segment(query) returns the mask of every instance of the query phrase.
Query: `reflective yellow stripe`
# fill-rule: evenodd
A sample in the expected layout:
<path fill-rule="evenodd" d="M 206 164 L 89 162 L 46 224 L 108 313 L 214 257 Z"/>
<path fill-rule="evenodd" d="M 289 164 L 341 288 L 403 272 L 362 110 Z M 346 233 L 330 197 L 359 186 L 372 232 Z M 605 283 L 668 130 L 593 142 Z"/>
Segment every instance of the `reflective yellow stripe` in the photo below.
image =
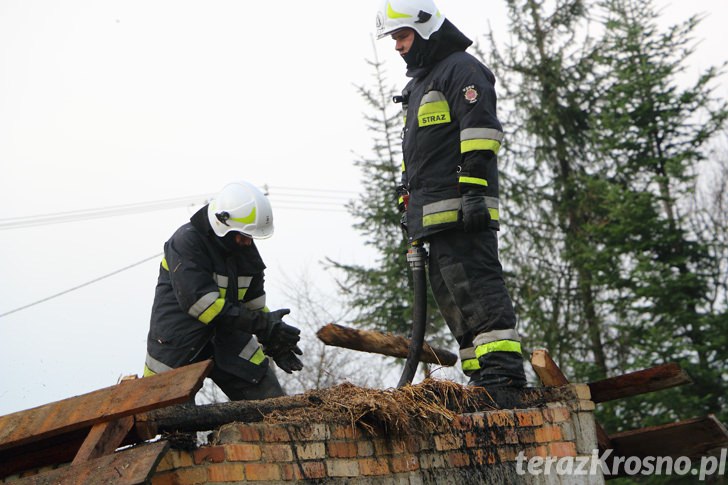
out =
<path fill-rule="evenodd" d="M 490 214 L 491 220 L 496 221 L 500 220 L 499 219 L 499 210 L 494 208 L 490 208 L 488 209 Z"/>
<path fill-rule="evenodd" d="M 405 172 L 406 170 L 404 160 L 402 160 L 401 165 L 401 172 Z"/>
<path fill-rule="evenodd" d="M 231 217 L 230 220 L 244 224 L 249 224 L 255 222 L 256 218 L 256 209 L 254 206 L 251 212 L 248 216 L 240 218 L 235 218 Z"/>
<path fill-rule="evenodd" d="M 225 302 L 224 298 L 219 298 L 214 301 L 215 302 L 203 312 L 198 318 L 199 321 L 206 324 L 210 323 L 222 310 Z"/>
<path fill-rule="evenodd" d="M 520 342 L 509 340 L 500 340 L 478 345 L 475 349 L 476 358 L 467 359 L 462 361 L 462 371 L 472 371 L 481 369 L 480 364 L 477 358 L 491 352 L 515 352 L 522 355 L 521 345 Z"/>
<path fill-rule="evenodd" d="M 451 122 L 449 106 L 446 100 L 439 101 L 435 101 L 421 105 L 418 111 L 418 126 L 422 127 L 432 125 Z"/>
<path fill-rule="evenodd" d="M 156 373 L 150 369 L 149 368 L 146 364 L 144 367 L 143 377 L 147 377 L 156 375 Z"/>
<path fill-rule="evenodd" d="M 250 362 L 254 364 L 259 365 L 264 361 L 266 357 L 262 349 L 262 348 L 259 347 L 255 353 L 250 359 L 249 362 Z"/>
<path fill-rule="evenodd" d="M 501 145 L 499 141 L 488 139 L 470 139 L 461 141 L 461 153 L 464 153 L 477 150 L 488 150 L 493 151 L 496 155 L 499 150 Z"/>
<path fill-rule="evenodd" d="M 504 352 L 515 352 L 521 354 L 521 346 L 520 342 L 509 340 L 500 340 L 480 345 L 475 348 L 475 354 L 477 358 L 491 352 L 501 351 Z"/>
<path fill-rule="evenodd" d="M 169 271 L 168 262 L 167 264 L 166 257 L 164 257 L 161 262 L 162 267 L 167 271 Z"/>
<path fill-rule="evenodd" d="M 238 300 L 243 300 L 248 288 L 238 289 Z"/>
<path fill-rule="evenodd" d="M 459 177 L 459 182 L 462 183 L 467 183 L 475 185 L 488 186 L 487 180 L 479 178 L 463 176 Z"/>
<path fill-rule="evenodd" d="M 388 2 L 387 5 L 387 17 L 391 19 L 406 18 L 411 18 L 412 16 L 408 14 L 398 12 L 393 9 L 390 2 Z"/>
<path fill-rule="evenodd" d="M 428 226 L 452 222 L 457 222 L 458 218 L 458 210 L 452 210 L 423 216 L 423 226 Z"/>

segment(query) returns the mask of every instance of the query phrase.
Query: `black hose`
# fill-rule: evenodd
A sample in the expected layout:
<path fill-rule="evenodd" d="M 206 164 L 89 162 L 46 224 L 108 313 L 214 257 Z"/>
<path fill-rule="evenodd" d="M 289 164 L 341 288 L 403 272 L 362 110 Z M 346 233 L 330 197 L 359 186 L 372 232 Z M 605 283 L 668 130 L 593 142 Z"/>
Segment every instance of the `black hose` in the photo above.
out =
<path fill-rule="evenodd" d="M 420 245 L 412 246 L 407 256 L 409 263 L 412 268 L 414 288 L 413 315 L 413 324 L 407 359 L 397 387 L 399 388 L 411 383 L 416 373 L 419 364 L 423 346 L 426 328 L 427 306 L 426 268 L 427 254 L 426 250 Z"/>

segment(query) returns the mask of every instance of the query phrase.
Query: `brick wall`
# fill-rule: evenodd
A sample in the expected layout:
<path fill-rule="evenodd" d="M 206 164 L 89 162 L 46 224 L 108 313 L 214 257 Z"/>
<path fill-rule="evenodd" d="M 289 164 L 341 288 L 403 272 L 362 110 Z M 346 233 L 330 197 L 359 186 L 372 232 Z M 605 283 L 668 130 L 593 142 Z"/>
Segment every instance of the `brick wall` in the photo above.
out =
<path fill-rule="evenodd" d="M 277 425 L 231 423 L 214 432 L 211 444 L 192 451 L 171 450 L 163 457 L 152 480 L 153 485 L 191 485 L 201 483 L 273 483 L 303 481 L 311 483 L 384 484 L 485 484 L 522 483 L 529 484 L 604 483 L 602 475 L 572 477 L 553 473 L 536 475 L 518 473 L 526 470 L 525 464 L 518 465 L 519 452 L 526 457 L 590 457 L 596 446 L 595 424 L 592 412 L 595 406 L 586 398 L 566 402 L 550 402 L 541 407 L 512 410 L 497 410 L 459 415 L 450 425 L 437 427 L 428 436 L 388 434 L 384 432 L 366 432 L 350 424 L 316 423 Z M 585 397 L 582 387 L 580 397 Z"/>

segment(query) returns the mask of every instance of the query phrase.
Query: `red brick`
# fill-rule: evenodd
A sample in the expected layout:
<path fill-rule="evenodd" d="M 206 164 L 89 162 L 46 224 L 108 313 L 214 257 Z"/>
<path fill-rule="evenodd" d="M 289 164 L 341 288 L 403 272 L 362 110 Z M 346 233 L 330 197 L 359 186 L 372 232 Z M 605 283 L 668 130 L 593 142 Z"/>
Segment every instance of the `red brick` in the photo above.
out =
<path fill-rule="evenodd" d="M 239 430 L 241 437 L 241 441 L 261 441 L 261 436 L 260 429 L 255 425 L 239 425 Z"/>
<path fill-rule="evenodd" d="M 242 481 L 245 477 L 242 464 L 230 464 L 226 463 L 224 464 L 215 464 L 207 466 L 207 478 L 209 482 Z"/>
<path fill-rule="evenodd" d="M 521 428 L 517 430 L 517 434 L 518 442 L 525 444 L 528 444 L 536 442 L 535 434 L 535 430 L 532 428 Z"/>
<path fill-rule="evenodd" d="M 548 444 L 549 456 L 561 457 L 574 456 L 577 456 L 575 444 L 571 442 L 554 442 Z"/>
<path fill-rule="evenodd" d="M 368 459 L 359 459 L 359 467 L 361 475 L 369 476 L 376 475 L 386 475 L 390 474 L 389 465 L 387 460 L 382 458 L 372 458 Z"/>
<path fill-rule="evenodd" d="M 419 462 L 417 456 L 413 454 L 408 454 L 404 455 L 399 455 L 391 457 L 391 465 L 393 473 L 400 473 L 405 472 L 414 471 L 419 469 Z"/>
<path fill-rule="evenodd" d="M 302 472 L 302 478 L 311 479 L 318 479 L 327 478 L 326 469 L 323 462 L 317 461 L 313 461 L 309 462 L 304 462 L 300 463 L 301 468 Z"/>
<path fill-rule="evenodd" d="M 409 436 L 404 440 L 405 444 L 405 451 L 411 453 L 418 453 L 422 448 L 421 446 L 422 440 L 419 439 L 413 436 Z"/>
<path fill-rule="evenodd" d="M 260 445 L 252 444 L 242 443 L 244 444 L 233 444 L 225 446 L 227 459 L 229 461 L 252 461 L 259 460 L 262 454 Z"/>
<path fill-rule="evenodd" d="M 328 455 L 333 458 L 349 458 L 356 457 L 358 453 L 357 445 L 355 442 L 347 441 L 330 441 L 328 444 Z"/>
<path fill-rule="evenodd" d="M 544 427 L 536 428 L 534 432 L 535 436 L 535 441 L 541 443 L 559 441 L 563 439 L 562 431 L 559 426 L 547 425 L 542 426 Z"/>
<path fill-rule="evenodd" d="M 445 451 L 449 450 L 458 449 L 463 446 L 463 439 L 459 435 L 451 434 L 446 434 L 442 435 L 437 435 L 434 437 L 436 449 L 440 451 Z"/>
<path fill-rule="evenodd" d="M 286 428 L 282 426 L 267 426 L 263 428 L 263 440 L 269 442 L 286 442 L 291 440 L 290 434 Z"/>
<path fill-rule="evenodd" d="M 454 429 L 463 430 L 467 430 L 472 429 L 473 425 L 473 418 L 468 415 L 457 415 L 450 426 Z"/>
<path fill-rule="evenodd" d="M 519 426 L 541 426 L 544 422 L 543 414 L 537 410 L 530 410 L 528 411 L 516 411 L 515 415 L 518 422 Z"/>
<path fill-rule="evenodd" d="M 515 422 L 514 415 L 513 411 L 507 410 L 498 411 L 488 412 L 485 417 L 486 417 L 488 425 L 492 427 L 511 427 L 515 426 Z"/>
<path fill-rule="evenodd" d="M 544 410 L 543 413 L 544 417 L 551 423 L 557 423 L 569 420 L 571 414 L 569 409 L 565 407 L 559 407 L 557 408 L 549 408 Z"/>
<path fill-rule="evenodd" d="M 498 462 L 499 458 L 495 453 L 491 451 L 487 451 L 483 449 L 478 449 L 473 451 L 472 456 L 472 460 L 477 464 L 484 465 L 492 465 Z"/>
<path fill-rule="evenodd" d="M 498 454 L 500 462 L 512 462 L 516 460 L 520 452 L 517 448 L 499 446 L 498 449 Z"/>
<path fill-rule="evenodd" d="M 169 450 L 164 456 L 155 470 L 159 472 L 193 466 L 194 464 L 191 453 L 186 451 L 174 450 Z"/>
<path fill-rule="evenodd" d="M 539 445 L 537 446 L 524 449 L 524 455 L 529 459 L 536 456 L 545 457 L 549 456 L 549 448 L 545 445 Z"/>
<path fill-rule="evenodd" d="M 300 470 L 299 466 L 296 462 L 296 464 L 280 464 L 281 472 L 281 479 L 287 481 L 301 480 L 303 477 Z"/>
<path fill-rule="evenodd" d="M 481 412 L 479 413 L 474 413 L 470 415 L 473 426 L 479 428 L 485 428 L 486 426 L 486 422 L 485 413 Z"/>
<path fill-rule="evenodd" d="M 465 467 L 470 465 L 470 459 L 468 455 L 464 453 L 460 452 L 451 452 L 446 455 L 446 460 L 450 467 Z"/>
<path fill-rule="evenodd" d="M 205 468 L 201 467 L 197 467 L 195 468 L 190 468 L 177 470 L 156 474 L 152 477 L 151 485 L 173 485 L 186 484 L 203 483 L 207 481 L 208 476 Z"/>
<path fill-rule="evenodd" d="M 330 425 L 329 429 L 330 431 L 330 439 L 348 439 L 352 440 L 361 438 L 362 435 L 359 429 L 351 425 L 341 425 L 338 424 L 334 425 Z"/>
<path fill-rule="evenodd" d="M 262 453 L 263 460 L 267 462 L 288 462 L 293 461 L 293 452 L 290 444 L 270 444 L 266 445 L 262 445 L 260 449 Z"/>
<path fill-rule="evenodd" d="M 279 465 L 274 463 L 251 463 L 244 465 L 245 469 L 245 476 L 248 482 L 249 481 L 281 480 L 281 470 Z"/>
<path fill-rule="evenodd" d="M 472 432 L 467 432 L 463 435 L 465 443 L 465 446 L 469 448 L 473 448 L 479 446 L 478 442 L 479 438 L 477 434 Z"/>
<path fill-rule="evenodd" d="M 197 449 L 193 453 L 193 459 L 195 464 L 198 465 L 204 462 L 220 463 L 225 461 L 225 448 L 222 446 L 208 446 Z"/>

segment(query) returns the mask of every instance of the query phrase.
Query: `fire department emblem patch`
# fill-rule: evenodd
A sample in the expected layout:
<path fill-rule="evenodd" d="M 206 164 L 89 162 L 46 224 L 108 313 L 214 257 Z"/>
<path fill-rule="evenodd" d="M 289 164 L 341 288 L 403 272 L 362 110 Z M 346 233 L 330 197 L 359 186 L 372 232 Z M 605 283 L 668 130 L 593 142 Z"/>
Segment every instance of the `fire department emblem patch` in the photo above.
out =
<path fill-rule="evenodd" d="M 471 104 L 477 102 L 478 98 L 478 93 L 474 85 L 466 86 L 463 90 L 464 96 L 466 101 Z"/>

